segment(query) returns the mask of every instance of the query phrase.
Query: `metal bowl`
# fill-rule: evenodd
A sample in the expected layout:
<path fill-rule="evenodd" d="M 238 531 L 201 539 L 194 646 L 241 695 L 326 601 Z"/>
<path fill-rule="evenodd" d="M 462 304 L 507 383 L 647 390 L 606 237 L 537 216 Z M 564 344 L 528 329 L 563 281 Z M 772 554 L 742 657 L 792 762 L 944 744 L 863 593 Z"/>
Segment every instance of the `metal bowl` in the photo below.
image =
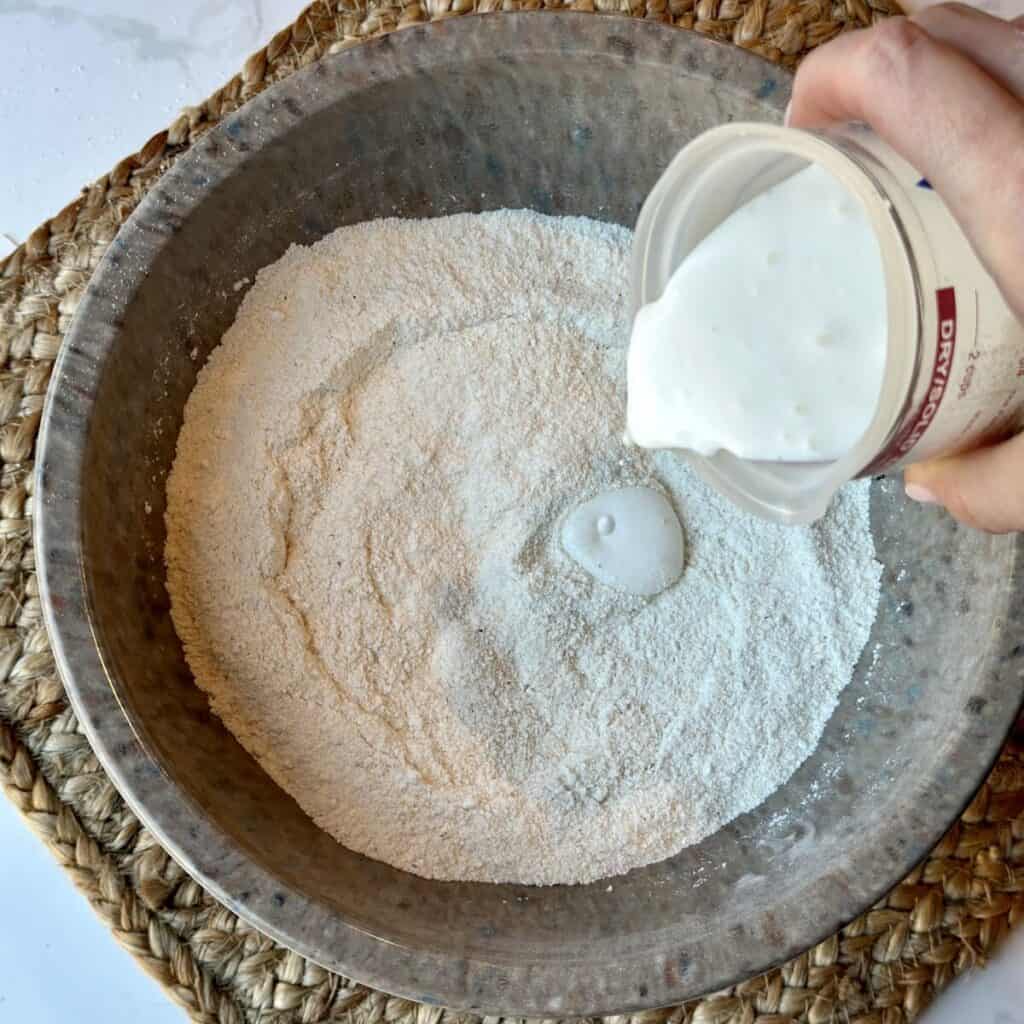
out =
<path fill-rule="evenodd" d="M 51 639 L 72 702 L 101 760 L 133 809 L 184 866 L 240 916 L 319 963 L 380 988 L 426 1002 L 515 1015 L 590 1015 L 681 1001 L 761 970 L 822 938 L 871 903 L 926 853 L 982 781 L 1020 704 L 1022 591 L 1018 540 L 962 530 L 937 511 L 909 506 L 896 483 L 876 482 L 871 515 L 880 559 L 885 563 L 884 593 L 870 644 L 814 756 L 765 804 L 673 858 L 606 883 L 542 888 L 426 881 L 350 852 L 319 831 L 213 717 L 191 677 L 169 617 L 164 580 L 164 485 L 184 407 L 199 368 L 233 318 L 241 295 L 232 287 L 297 242 L 308 243 L 341 225 L 385 215 L 424 217 L 507 206 L 632 223 L 648 190 L 680 145 L 699 131 L 729 119 L 778 119 L 789 90 L 788 75 L 747 53 L 656 24 L 586 15 L 544 13 L 456 19 L 399 33 L 325 60 L 269 89 L 198 141 L 154 187 L 113 242 L 77 313 L 50 390 L 39 459 L 36 547 Z"/>

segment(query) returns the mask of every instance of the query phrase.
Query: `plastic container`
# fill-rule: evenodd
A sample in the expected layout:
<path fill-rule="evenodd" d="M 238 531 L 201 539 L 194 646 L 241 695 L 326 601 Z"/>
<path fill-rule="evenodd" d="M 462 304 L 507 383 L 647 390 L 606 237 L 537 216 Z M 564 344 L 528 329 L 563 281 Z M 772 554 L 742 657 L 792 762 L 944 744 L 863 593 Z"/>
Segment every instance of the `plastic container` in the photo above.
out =
<path fill-rule="evenodd" d="M 827 168 L 863 205 L 880 244 L 887 288 L 888 340 L 884 384 L 870 426 L 846 456 L 831 462 L 799 463 L 751 461 L 721 451 L 710 458 L 687 453 L 701 477 L 737 504 L 765 518 L 800 524 L 821 518 L 838 488 L 855 477 L 892 472 L 911 462 L 976 446 L 1018 430 L 1024 423 L 1024 331 L 939 197 L 922 177 L 866 127 L 850 125 L 822 134 L 759 124 L 732 124 L 705 132 L 682 150 L 657 183 L 641 211 L 634 240 L 632 290 L 635 309 L 660 297 L 670 277 L 692 248 L 735 209 L 812 162 Z M 807 290 L 814 289 L 813 268 L 808 268 Z"/>

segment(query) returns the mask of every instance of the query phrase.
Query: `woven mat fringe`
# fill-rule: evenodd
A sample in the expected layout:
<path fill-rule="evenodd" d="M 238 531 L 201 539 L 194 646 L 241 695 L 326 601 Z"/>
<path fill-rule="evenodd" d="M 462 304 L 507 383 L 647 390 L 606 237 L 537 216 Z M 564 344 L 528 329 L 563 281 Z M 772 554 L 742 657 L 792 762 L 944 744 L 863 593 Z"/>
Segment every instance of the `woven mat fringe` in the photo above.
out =
<path fill-rule="evenodd" d="M 34 233 L 0 265 L 0 784 L 118 940 L 194 1020 L 203 1024 L 303 1024 L 344 1019 L 355 1024 L 458 1024 L 478 1019 L 393 998 L 332 974 L 278 945 L 227 911 L 182 871 L 131 813 L 105 775 L 67 705 L 43 628 L 31 540 L 32 460 L 45 389 L 64 333 L 92 271 L 119 227 L 168 165 L 210 126 L 269 84 L 318 58 L 392 29 L 469 12 L 561 7 L 651 18 L 738 43 L 792 67 L 806 50 L 849 28 L 865 26 L 897 10 L 886 0 L 574 0 L 569 4 L 524 0 L 390 0 L 358 6 L 316 2 L 247 61 L 242 71 L 202 105 L 189 109 Z M 915 1019 L 936 992 L 964 969 L 980 963 L 1024 912 L 1024 731 L 1010 740 L 987 784 L 930 857 L 876 906 L 818 946 L 768 974 L 689 1005 L 607 1020 L 615 1024 L 901 1024 Z"/>

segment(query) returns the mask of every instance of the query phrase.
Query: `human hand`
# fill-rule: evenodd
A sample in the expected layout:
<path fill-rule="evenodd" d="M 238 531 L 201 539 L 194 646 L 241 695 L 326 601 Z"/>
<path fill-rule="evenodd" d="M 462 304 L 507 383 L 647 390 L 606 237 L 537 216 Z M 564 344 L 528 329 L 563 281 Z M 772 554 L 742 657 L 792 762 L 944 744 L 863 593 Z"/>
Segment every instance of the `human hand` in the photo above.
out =
<path fill-rule="evenodd" d="M 925 9 L 910 18 L 892 18 L 866 30 L 844 34 L 807 57 L 796 77 L 787 123 L 794 127 L 815 128 L 851 121 L 863 121 L 928 179 L 952 212 L 1018 318 L 1024 319 L 1024 17 L 1008 22 L 959 4 L 945 4 Z M 972 452 L 916 464 L 905 471 L 906 494 L 917 501 L 941 503 L 960 521 L 993 532 L 1024 530 L 1024 433 L 1004 442 Z"/>

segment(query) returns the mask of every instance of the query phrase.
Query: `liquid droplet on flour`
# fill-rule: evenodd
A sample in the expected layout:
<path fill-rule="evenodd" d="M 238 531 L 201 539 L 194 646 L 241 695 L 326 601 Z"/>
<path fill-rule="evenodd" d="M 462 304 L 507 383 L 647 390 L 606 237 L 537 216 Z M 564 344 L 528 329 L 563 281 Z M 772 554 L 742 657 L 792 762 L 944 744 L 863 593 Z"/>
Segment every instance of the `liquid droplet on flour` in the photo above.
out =
<path fill-rule="evenodd" d="M 562 545 L 568 556 L 600 583 L 642 596 L 654 596 L 677 581 L 683 572 L 685 548 L 682 528 L 672 506 L 663 494 L 649 487 L 631 487 L 606 491 L 580 504 L 564 520 L 561 535 Z"/>

